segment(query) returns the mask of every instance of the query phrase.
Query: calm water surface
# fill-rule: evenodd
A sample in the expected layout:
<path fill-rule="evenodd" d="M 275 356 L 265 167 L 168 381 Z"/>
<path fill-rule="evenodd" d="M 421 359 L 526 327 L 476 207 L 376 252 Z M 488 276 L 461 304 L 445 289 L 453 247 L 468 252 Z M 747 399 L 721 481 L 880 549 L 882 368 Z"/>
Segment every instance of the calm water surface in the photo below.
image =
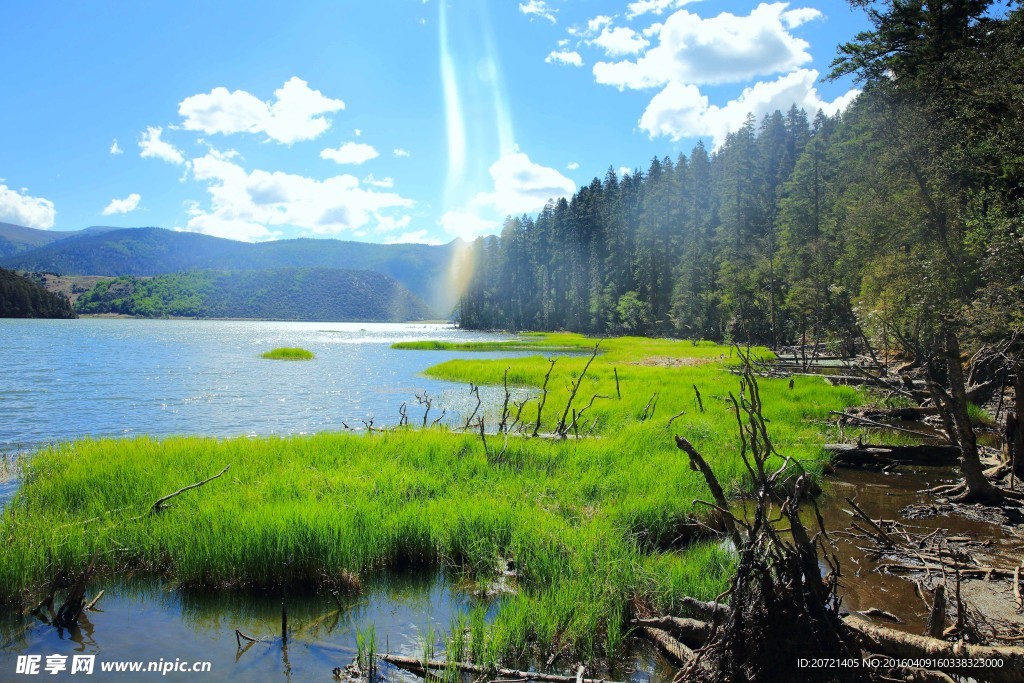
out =
<path fill-rule="evenodd" d="M 108 319 L 71 320 L 0 320 L 0 451 L 31 450 L 43 444 L 88 436 L 197 434 L 218 436 L 291 434 L 343 429 L 343 424 L 362 428 L 362 420 L 374 419 L 374 425 L 395 424 L 401 402 L 408 402 L 411 419 L 423 416 L 414 395 L 425 390 L 436 397 L 434 417 L 445 407 L 454 414 L 471 405 L 466 385 L 429 379 L 420 374 L 429 366 L 467 353 L 391 350 L 392 342 L 431 339 L 468 341 L 505 339 L 501 335 L 465 332 L 447 326 L 367 323 L 322 323 Z M 313 351 L 317 357 L 309 363 L 261 360 L 260 353 L 281 346 L 299 346 Z M 497 357 L 503 354 L 473 354 L 477 357 Z"/>

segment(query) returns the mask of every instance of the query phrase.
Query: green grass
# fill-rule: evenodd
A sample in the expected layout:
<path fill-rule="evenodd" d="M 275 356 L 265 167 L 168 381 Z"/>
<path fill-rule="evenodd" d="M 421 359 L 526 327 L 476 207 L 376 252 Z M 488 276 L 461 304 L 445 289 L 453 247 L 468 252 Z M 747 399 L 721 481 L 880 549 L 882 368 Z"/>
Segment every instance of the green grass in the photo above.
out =
<path fill-rule="evenodd" d="M 312 352 L 305 349 L 294 347 L 281 347 L 262 353 L 261 357 L 265 359 L 278 360 L 288 360 L 292 361 L 299 360 L 311 360 L 315 357 Z"/>
<path fill-rule="evenodd" d="M 746 486 L 728 394 L 738 390 L 738 378 L 729 372 L 730 349 L 709 344 L 631 338 L 604 340 L 577 397 L 577 409 L 602 393 L 587 415 L 599 418 L 592 438 L 580 440 L 511 438 L 504 457 L 487 456 L 478 436 L 442 429 L 402 428 L 366 435 L 328 433 L 282 438 L 80 440 L 41 451 L 25 465 L 23 488 L 0 517 L 0 601 L 16 605 L 27 587 L 34 598 L 54 577 L 74 574 L 94 555 L 106 573 L 145 572 L 169 577 L 187 586 L 273 587 L 285 583 L 337 585 L 375 570 L 444 564 L 473 580 L 492 580 L 506 560 L 516 561 L 518 593 L 505 597 L 484 641 L 474 636 L 468 646 L 474 659 L 496 660 L 549 654 L 568 645 L 579 658 L 590 661 L 620 651 L 632 603 L 673 612 L 684 595 L 712 598 L 725 586 L 733 559 L 714 543 L 681 543 L 696 513 L 692 500 L 708 496 L 704 483 L 673 444 L 672 433 L 684 434 L 702 451 L 730 492 L 741 495 Z M 813 470 L 823 457 L 820 423 L 829 411 L 858 403 L 858 392 L 814 378 L 798 378 L 792 391 L 784 380 L 763 380 L 762 397 L 778 451 L 804 460 Z M 428 369 L 431 376 L 500 385 L 507 367 L 511 384 L 539 387 L 550 364 L 543 355 L 497 360 L 453 360 Z M 556 359 L 541 431 L 551 432 L 562 414 L 571 383 L 589 359 L 578 355 Z M 156 498 L 214 474 L 230 463 L 232 468 L 222 477 L 171 501 L 172 506 L 155 516 L 147 513 Z M 536 349 L 593 347 L 593 341 L 572 334 L 527 338 Z M 659 396 L 653 419 L 640 420 L 654 393 Z M 697 409 L 693 384 L 700 389 L 706 411 Z M 523 413 L 535 420 L 536 400 Z M 622 399 L 615 397 L 617 371 Z M 668 427 L 668 417 L 686 411 Z"/>

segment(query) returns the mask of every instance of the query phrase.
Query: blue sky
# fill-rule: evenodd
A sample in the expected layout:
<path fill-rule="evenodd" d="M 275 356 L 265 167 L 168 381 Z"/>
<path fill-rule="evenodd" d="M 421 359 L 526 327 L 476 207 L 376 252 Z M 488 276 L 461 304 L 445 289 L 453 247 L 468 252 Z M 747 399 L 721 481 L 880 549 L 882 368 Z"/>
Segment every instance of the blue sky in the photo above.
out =
<path fill-rule="evenodd" d="M 840 111 L 855 94 L 851 82 L 821 82 L 839 44 L 868 26 L 862 14 L 835 0 L 780 3 L 661 0 L 416 0 L 264 2 L 40 2 L 13 0 L 0 5 L 8 64 L 0 109 L 0 220 L 45 229 L 72 230 L 94 225 L 165 227 L 251 241 L 307 236 L 379 242 L 443 242 L 497 231 L 505 215 L 536 212 L 550 196 L 568 195 L 608 169 L 645 169 L 652 157 L 688 153 L 699 139 L 711 148 L 747 116 L 797 104 L 809 110 Z"/>

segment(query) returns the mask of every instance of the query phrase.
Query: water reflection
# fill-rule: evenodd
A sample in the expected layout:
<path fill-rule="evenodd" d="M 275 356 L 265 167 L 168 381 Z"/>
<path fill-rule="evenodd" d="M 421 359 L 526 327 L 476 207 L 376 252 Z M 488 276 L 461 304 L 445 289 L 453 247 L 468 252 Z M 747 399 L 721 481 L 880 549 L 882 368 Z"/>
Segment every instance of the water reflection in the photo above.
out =
<path fill-rule="evenodd" d="M 347 665 L 356 655 L 356 632 L 374 624 L 379 650 L 417 656 L 427 631 L 444 634 L 453 616 L 471 609 L 478 599 L 456 588 L 439 572 L 378 576 L 364 583 L 362 595 L 336 598 L 329 594 L 206 592 L 178 591 L 151 580 L 109 584 L 96 610 L 86 614 L 77 629 L 59 630 L 30 616 L 0 615 L 0 681 L 14 674 L 17 655 L 61 655 L 88 654 L 96 656 L 95 680 L 125 680 L 124 673 L 100 672 L 100 663 L 118 661 L 211 661 L 210 681 L 330 681 L 333 668 Z M 287 606 L 289 633 L 287 647 L 281 647 L 281 600 Z M 169 672 L 166 680 L 196 679 L 197 673 Z M 259 641 L 238 643 L 236 629 Z M 390 679 L 415 677 L 389 673 Z"/>

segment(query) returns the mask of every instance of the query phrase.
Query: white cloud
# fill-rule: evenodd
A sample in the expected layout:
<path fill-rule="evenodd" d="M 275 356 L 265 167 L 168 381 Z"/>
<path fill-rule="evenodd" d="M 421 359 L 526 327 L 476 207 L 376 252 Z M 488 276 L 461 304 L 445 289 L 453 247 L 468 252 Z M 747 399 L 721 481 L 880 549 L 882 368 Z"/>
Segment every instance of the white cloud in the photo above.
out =
<path fill-rule="evenodd" d="M 126 199 L 113 199 L 102 211 L 102 215 L 106 216 L 116 214 L 124 214 L 133 211 L 138 207 L 141 197 L 138 193 L 131 193 Z"/>
<path fill-rule="evenodd" d="M 332 123 L 324 115 L 345 109 L 344 101 L 326 97 L 320 91 L 309 88 L 307 82 L 297 77 L 292 77 L 274 92 L 275 101 L 265 102 L 243 90 L 228 91 L 226 87 L 216 87 L 211 92 L 188 97 L 179 104 L 179 113 L 184 119 L 183 127 L 188 130 L 201 131 L 208 134 L 230 134 L 242 132 L 263 133 L 276 142 L 288 144 L 316 138 L 327 130 Z"/>
<path fill-rule="evenodd" d="M 643 35 L 649 38 L 653 37 L 658 35 L 663 27 L 662 23 L 658 22 L 653 24 L 646 28 L 642 30 Z"/>
<path fill-rule="evenodd" d="M 411 156 L 409 151 L 403 148 L 395 148 L 393 151 L 393 155 L 397 158 L 406 158 Z"/>
<path fill-rule="evenodd" d="M 44 229 L 53 228 L 56 212 L 52 201 L 44 198 L 29 196 L 25 187 L 19 191 L 9 188 L 4 184 L 0 184 L 0 221 L 7 222 L 29 227 Z"/>
<path fill-rule="evenodd" d="M 371 173 L 363 179 L 363 183 L 365 183 L 376 187 L 391 188 L 394 186 L 394 178 L 388 177 L 377 179 Z"/>
<path fill-rule="evenodd" d="M 581 55 L 575 51 L 564 51 L 553 51 L 545 58 L 545 62 L 549 63 L 567 65 L 581 67 L 583 63 Z"/>
<path fill-rule="evenodd" d="M 788 3 L 762 3 L 745 16 L 723 13 L 706 19 L 685 10 L 679 10 L 667 18 L 659 34 L 659 44 L 635 61 L 597 62 L 592 70 L 598 83 L 624 88 L 639 89 L 664 86 L 669 83 L 698 85 L 740 82 L 759 76 L 792 71 L 811 60 L 808 43 L 789 32 L 782 15 L 794 17 L 803 10 L 786 10 Z"/>
<path fill-rule="evenodd" d="M 346 232 L 354 234 L 363 227 L 383 224 L 394 219 L 396 228 L 401 220 L 389 218 L 391 210 L 413 206 L 413 201 L 392 192 L 382 192 L 362 187 L 355 176 L 344 174 L 320 180 L 292 174 L 259 170 L 247 171 L 237 164 L 212 154 L 193 160 L 193 174 L 195 179 L 206 183 L 211 200 L 208 210 L 195 205 L 190 209 L 187 230 L 236 239 L 254 241 L 268 239 L 279 234 L 269 229 L 275 226 L 296 226 L 317 235 L 334 235 Z"/>
<path fill-rule="evenodd" d="M 668 9 L 676 9 L 698 0 L 638 0 L 627 5 L 627 17 L 630 19 L 649 13 L 660 15 Z"/>
<path fill-rule="evenodd" d="M 602 30 L 598 37 L 588 42 L 593 45 L 601 46 L 608 56 L 615 57 L 631 54 L 637 54 L 649 45 L 649 41 L 637 34 L 633 29 L 626 27 L 620 27 L 610 28 L 606 26 Z"/>
<path fill-rule="evenodd" d="M 574 161 L 567 164 L 567 169 L 571 170 L 575 170 L 579 169 L 580 165 L 576 162 Z"/>
<path fill-rule="evenodd" d="M 610 25 L 612 21 L 611 17 L 604 15 L 599 15 L 587 21 L 587 33 L 596 33 L 604 26 Z"/>
<path fill-rule="evenodd" d="M 751 112 L 757 119 L 776 110 L 786 111 L 794 104 L 812 114 L 819 109 L 830 115 L 845 109 L 860 92 L 852 90 L 830 102 L 821 99 L 814 85 L 819 74 L 816 70 L 800 69 L 769 82 L 761 82 L 744 89 L 740 96 L 721 107 L 711 104 L 696 86 L 670 83 L 652 99 L 638 123 L 651 137 L 666 136 L 675 139 L 707 135 L 714 138 L 716 146 L 720 145 L 728 132 L 739 128 Z"/>
<path fill-rule="evenodd" d="M 478 193 L 472 203 L 478 206 L 491 206 L 503 215 L 514 215 L 539 211 L 549 199 L 572 195 L 576 188 L 575 183 L 553 168 L 542 166 L 531 161 L 525 153 L 516 151 L 506 153 L 488 169 L 494 184 L 493 192 Z"/>
<path fill-rule="evenodd" d="M 357 128 L 358 129 L 354 129 L 354 134 L 356 137 L 360 137 L 362 134 L 362 130 Z"/>
<path fill-rule="evenodd" d="M 525 15 L 532 17 L 536 16 L 547 20 L 552 23 L 556 23 L 556 19 L 555 15 L 558 10 L 548 6 L 545 0 L 529 0 L 526 2 L 521 2 L 518 7 L 520 12 Z"/>
<path fill-rule="evenodd" d="M 185 164 L 185 159 L 182 153 L 171 144 L 161 139 L 163 128 L 150 126 L 142 135 L 139 142 L 140 156 L 144 158 L 156 158 L 177 165 Z"/>
<path fill-rule="evenodd" d="M 334 161 L 339 164 L 361 164 L 380 155 L 373 146 L 368 144 L 351 142 L 347 142 L 336 149 L 327 148 L 320 152 L 320 157 L 326 159 Z"/>
<path fill-rule="evenodd" d="M 794 28 L 810 21 L 824 18 L 824 15 L 818 10 L 814 8 L 799 8 L 787 11 L 782 14 L 782 20 L 787 28 Z"/>
<path fill-rule="evenodd" d="M 621 178 L 628 175 L 632 175 L 633 170 L 629 168 L 624 166 L 620 166 L 617 171 L 619 178 Z"/>
<path fill-rule="evenodd" d="M 559 39 L 557 42 L 557 46 L 561 48 L 565 48 L 569 45 L 571 41 L 568 39 Z"/>
<path fill-rule="evenodd" d="M 384 242 L 387 244 L 393 244 L 408 243 L 417 244 L 438 245 L 443 243 L 438 239 L 430 237 L 425 229 L 420 230 L 403 233 L 397 237 L 389 238 Z"/>
<path fill-rule="evenodd" d="M 498 221 L 487 220 L 470 211 L 456 210 L 444 213 L 438 223 L 448 235 L 470 241 L 482 235 L 495 233 L 499 227 Z"/>
<path fill-rule="evenodd" d="M 115 138 L 112 143 L 109 149 L 109 153 L 112 155 L 118 155 L 123 153 L 123 151 L 120 147 L 116 138 Z"/>

